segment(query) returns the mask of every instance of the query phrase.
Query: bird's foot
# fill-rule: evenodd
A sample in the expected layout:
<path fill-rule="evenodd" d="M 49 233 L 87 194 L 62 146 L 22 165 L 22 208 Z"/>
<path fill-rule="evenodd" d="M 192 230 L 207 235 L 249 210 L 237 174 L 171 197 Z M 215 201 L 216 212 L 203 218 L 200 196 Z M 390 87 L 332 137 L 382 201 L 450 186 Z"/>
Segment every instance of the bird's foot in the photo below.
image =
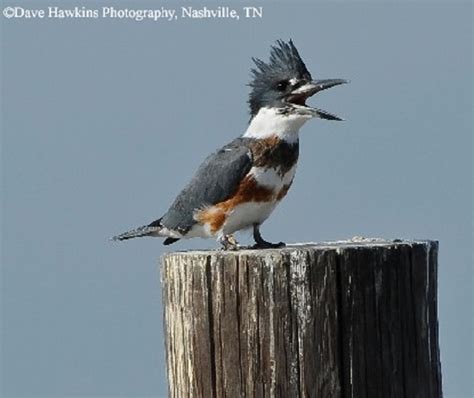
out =
<path fill-rule="evenodd" d="M 258 242 L 251 247 L 253 249 L 264 249 L 281 248 L 286 246 L 285 242 L 273 243 L 265 241 L 261 241 L 259 242 Z"/>
<path fill-rule="evenodd" d="M 274 243 L 269 242 L 264 240 L 260 232 L 260 225 L 256 223 L 253 227 L 253 236 L 255 241 L 255 245 L 250 248 L 255 249 L 266 249 L 277 248 L 281 248 L 286 246 L 284 242 Z"/>
<path fill-rule="evenodd" d="M 222 246 L 221 250 L 237 251 L 240 247 L 233 235 L 224 235 L 218 239 L 219 242 Z"/>

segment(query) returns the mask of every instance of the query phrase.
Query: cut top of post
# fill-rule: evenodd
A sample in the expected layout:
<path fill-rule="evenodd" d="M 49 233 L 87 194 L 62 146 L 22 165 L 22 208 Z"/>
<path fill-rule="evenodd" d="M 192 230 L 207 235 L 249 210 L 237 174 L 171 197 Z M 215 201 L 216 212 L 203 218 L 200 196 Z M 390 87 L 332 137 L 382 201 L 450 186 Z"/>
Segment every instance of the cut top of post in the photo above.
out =
<path fill-rule="evenodd" d="M 352 239 L 324 242 L 317 242 L 295 243 L 289 244 L 284 247 L 268 249 L 255 249 L 244 247 L 236 251 L 229 251 L 212 249 L 196 250 L 187 250 L 165 253 L 164 256 L 175 254 L 192 256 L 209 255 L 215 253 L 226 255 L 237 255 L 241 254 L 246 256 L 253 255 L 257 256 L 262 255 L 267 255 L 271 253 L 286 253 L 296 251 L 304 251 L 305 249 L 318 250 L 330 250 L 341 251 L 346 249 L 369 248 L 378 248 L 376 247 L 392 248 L 400 246 L 410 246 L 417 245 L 426 246 L 428 252 L 432 246 L 437 246 L 439 242 L 432 240 L 406 239 L 395 239 L 391 240 L 387 239 L 377 238 L 353 237 Z"/>

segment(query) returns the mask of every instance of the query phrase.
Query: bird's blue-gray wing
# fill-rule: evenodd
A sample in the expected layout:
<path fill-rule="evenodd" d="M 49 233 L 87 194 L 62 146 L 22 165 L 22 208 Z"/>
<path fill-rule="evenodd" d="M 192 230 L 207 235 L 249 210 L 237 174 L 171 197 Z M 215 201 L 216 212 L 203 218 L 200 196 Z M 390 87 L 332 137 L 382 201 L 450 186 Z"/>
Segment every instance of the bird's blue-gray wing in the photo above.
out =
<path fill-rule="evenodd" d="M 167 212 L 160 220 L 161 225 L 173 230 L 183 233 L 187 232 L 196 222 L 194 218 L 194 212 L 207 206 L 214 205 L 228 199 L 237 189 L 242 180 L 252 167 L 252 158 L 251 153 L 246 143 L 246 139 L 238 138 L 209 156 L 201 165 L 193 178 L 185 188 L 181 191 Z"/>

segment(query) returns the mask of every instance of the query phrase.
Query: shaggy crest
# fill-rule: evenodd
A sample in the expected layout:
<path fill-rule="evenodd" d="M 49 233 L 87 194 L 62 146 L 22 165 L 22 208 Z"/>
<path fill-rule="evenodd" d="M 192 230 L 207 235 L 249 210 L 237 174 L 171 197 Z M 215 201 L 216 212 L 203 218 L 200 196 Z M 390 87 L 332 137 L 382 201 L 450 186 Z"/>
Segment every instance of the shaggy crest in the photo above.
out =
<path fill-rule="evenodd" d="M 256 114 L 260 108 L 264 105 L 269 90 L 275 89 L 279 82 L 294 78 L 299 79 L 312 80 L 310 72 L 307 69 L 291 39 L 287 42 L 278 39 L 275 46 L 271 47 L 269 62 L 267 63 L 257 58 L 251 58 L 257 67 L 251 68 L 252 81 L 248 84 L 252 89 L 250 93 L 248 102 L 252 116 Z"/>

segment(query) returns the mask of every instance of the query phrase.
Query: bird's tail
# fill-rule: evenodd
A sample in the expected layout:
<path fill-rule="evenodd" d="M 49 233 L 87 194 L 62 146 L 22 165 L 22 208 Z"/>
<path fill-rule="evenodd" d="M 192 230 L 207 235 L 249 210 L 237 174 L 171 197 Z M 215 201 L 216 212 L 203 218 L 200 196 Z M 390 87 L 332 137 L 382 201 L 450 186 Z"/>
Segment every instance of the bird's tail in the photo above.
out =
<path fill-rule="evenodd" d="M 139 237 L 152 236 L 159 236 L 159 233 L 162 227 L 158 222 L 154 222 L 148 225 L 137 228 L 133 230 L 128 231 L 119 235 L 112 237 L 111 240 L 116 241 L 120 241 Z"/>

